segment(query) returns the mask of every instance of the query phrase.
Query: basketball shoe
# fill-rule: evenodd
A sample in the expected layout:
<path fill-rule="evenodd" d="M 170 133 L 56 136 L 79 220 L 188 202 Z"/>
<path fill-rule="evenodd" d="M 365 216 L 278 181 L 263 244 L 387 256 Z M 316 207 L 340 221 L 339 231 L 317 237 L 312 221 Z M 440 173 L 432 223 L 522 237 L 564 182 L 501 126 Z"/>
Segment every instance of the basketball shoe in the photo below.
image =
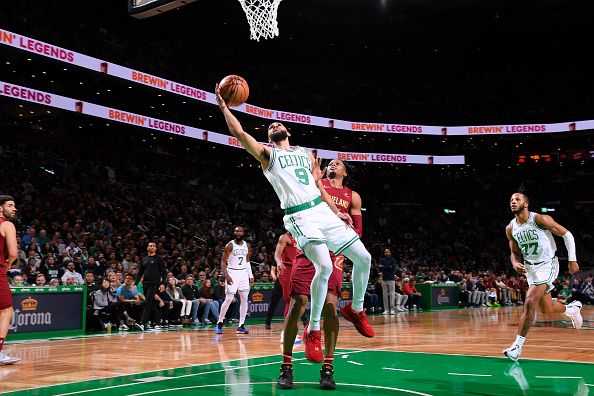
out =
<path fill-rule="evenodd" d="M 375 336 L 374 331 L 368 321 L 364 310 L 359 313 L 355 312 L 352 308 L 352 303 L 349 303 L 341 309 L 341 313 L 344 318 L 349 321 L 353 323 L 358 332 L 362 335 L 370 338 Z"/>
<path fill-rule="evenodd" d="M 282 364 L 281 366 L 279 378 L 277 382 L 279 389 L 291 389 L 293 386 L 293 368 L 292 364 Z"/>
<path fill-rule="evenodd" d="M 316 330 L 309 331 L 309 325 L 307 325 L 304 330 L 303 337 L 303 341 L 305 348 L 305 356 L 309 361 L 314 363 L 318 363 L 323 361 L 323 356 L 321 344 L 321 330 L 314 331 Z"/>
<path fill-rule="evenodd" d="M 511 347 L 508 348 L 503 351 L 503 354 L 510 359 L 515 362 L 519 359 L 522 349 L 520 346 L 514 343 Z"/>
<path fill-rule="evenodd" d="M 336 384 L 333 378 L 333 366 L 329 364 L 324 364 L 320 371 L 320 388 L 326 390 L 331 390 L 336 388 Z"/>
<path fill-rule="evenodd" d="M 7 355 L 3 352 L 0 352 L 0 365 L 11 365 L 16 363 L 20 361 L 20 359 L 15 357 L 11 357 Z"/>
<path fill-rule="evenodd" d="M 583 319 L 581 313 L 582 303 L 579 301 L 573 301 L 567 305 L 566 309 L 565 314 L 572 322 L 573 327 L 577 329 L 581 328 L 583 323 Z"/>

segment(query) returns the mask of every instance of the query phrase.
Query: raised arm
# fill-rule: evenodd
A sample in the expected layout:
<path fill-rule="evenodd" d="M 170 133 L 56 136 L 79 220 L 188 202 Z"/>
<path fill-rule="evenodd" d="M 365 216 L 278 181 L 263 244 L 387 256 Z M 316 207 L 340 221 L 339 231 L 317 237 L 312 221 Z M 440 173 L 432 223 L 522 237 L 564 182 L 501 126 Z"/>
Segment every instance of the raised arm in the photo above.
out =
<path fill-rule="evenodd" d="M 320 191 L 322 200 L 327 203 L 330 208 L 339 218 L 347 223 L 350 227 L 354 226 L 352 220 L 349 214 L 343 213 L 341 212 L 332 200 L 330 196 L 327 192 L 322 182 L 323 174 L 320 168 L 321 162 L 321 158 L 314 158 L 313 154 L 309 151 L 309 156 L 312 162 L 312 174 L 316 183 L 316 185 Z"/>
<path fill-rule="evenodd" d="M 220 93 L 219 85 L 217 83 L 215 90 L 215 94 L 217 102 L 223 113 L 229 130 L 234 137 L 237 138 L 244 148 L 255 158 L 260 162 L 263 169 L 268 168 L 270 156 L 270 149 L 256 141 L 252 136 L 244 131 L 240 123 L 234 115 L 230 111 Z"/>
<path fill-rule="evenodd" d="M 527 273 L 522 261 L 523 261 L 521 250 L 516 242 L 513 238 L 511 229 L 511 225 L 506 226 L 506 235 L 508 239 L 511 253 L 510 255 L 510 259 L 513 267 L 518 273 L 522 274 Z"/>

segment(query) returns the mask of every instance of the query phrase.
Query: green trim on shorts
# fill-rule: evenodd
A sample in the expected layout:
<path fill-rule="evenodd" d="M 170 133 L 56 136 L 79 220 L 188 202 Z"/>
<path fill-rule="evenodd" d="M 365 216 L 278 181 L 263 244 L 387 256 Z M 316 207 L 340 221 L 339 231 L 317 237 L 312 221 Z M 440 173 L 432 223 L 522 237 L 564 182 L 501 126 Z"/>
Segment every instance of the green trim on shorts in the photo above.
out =
<path fill-rule="evenodd" d="M 553 264 L 552 267 L 551 272 L 547 281 L 535 283 L 533 283 L 533 285 L 537 285 L 548 284 L 546 285 L 552 284 L 555 271 L 555 264 Z"/>
<path fill-rule="evenodd" d="M 307 237 L 302 231 L 293 218 L 290 218 L 290 220 L 291 222 L 298 234 L 302 236 L 307 238 Z"/>
<path fill-rule="evenodd" d="M 340 248 L 335 251 L 334 252 L 335 255 L 339 255 L 341 253 L 346 249 L 349 247 L 358 240 L 360 239 L 358 235 L 357 235 L 354 237 Z"/>

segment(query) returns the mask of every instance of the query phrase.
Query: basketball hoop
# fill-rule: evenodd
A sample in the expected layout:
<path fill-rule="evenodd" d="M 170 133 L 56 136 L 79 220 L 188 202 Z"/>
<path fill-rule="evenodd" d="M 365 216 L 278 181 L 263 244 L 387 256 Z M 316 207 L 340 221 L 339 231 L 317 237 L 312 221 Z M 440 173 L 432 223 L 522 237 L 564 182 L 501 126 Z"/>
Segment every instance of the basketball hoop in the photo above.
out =
<path fill-rule="evenodd" d="M 250 38 L 257 41 L 262 37 L 266 39 L 275 37 L 279 35 L 277 16 L 278 7 L 281 1 L 282 0 L 239 0 L 246 15 L 250 26 Z"/>

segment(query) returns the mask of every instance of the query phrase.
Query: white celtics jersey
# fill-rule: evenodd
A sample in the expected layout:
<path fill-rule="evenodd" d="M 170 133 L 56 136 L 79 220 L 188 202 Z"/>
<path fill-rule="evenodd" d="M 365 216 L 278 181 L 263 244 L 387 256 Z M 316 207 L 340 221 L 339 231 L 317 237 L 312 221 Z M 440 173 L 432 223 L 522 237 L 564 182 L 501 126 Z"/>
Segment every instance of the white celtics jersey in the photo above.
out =
<path fill-rule="evenodd" d="M 530 212 L 528 220 L 526 223 L 520 225 L 515 218 L 511 221 L 512 235 L 514 239 L 520 247 L 524 260 L 531 264 L 536 264 L 550 260 L 554 257 L 557 249 L 552 233 L 548 230 L 544 230 L 538 227 L 536 223 L 536 213 Z"/>
<path fill-rule="evenodd" d="M 247 243 L 243 240 L 241 244 L 237 244 L 234 239 L 231 242 L 233 249 L 231 253 L 228 258 L 227 267 L 229 269 L 238 270 L 243 269 L 247 269 L 247 265 L 248 247 Z"/>
<path fill-rule="evenodd" d="M 270 161 L 269 166 L 263 173 L 272 185 L 279 198 L 281 207 L 283 209 L 299 205 L 313 200 L 320 197 L 321 193 L 317 187 L 312 174 L 312 162 L 307 149 L 300 147 L 295 147 L 287 150 L 275 148 L 271 148 Z"/>

